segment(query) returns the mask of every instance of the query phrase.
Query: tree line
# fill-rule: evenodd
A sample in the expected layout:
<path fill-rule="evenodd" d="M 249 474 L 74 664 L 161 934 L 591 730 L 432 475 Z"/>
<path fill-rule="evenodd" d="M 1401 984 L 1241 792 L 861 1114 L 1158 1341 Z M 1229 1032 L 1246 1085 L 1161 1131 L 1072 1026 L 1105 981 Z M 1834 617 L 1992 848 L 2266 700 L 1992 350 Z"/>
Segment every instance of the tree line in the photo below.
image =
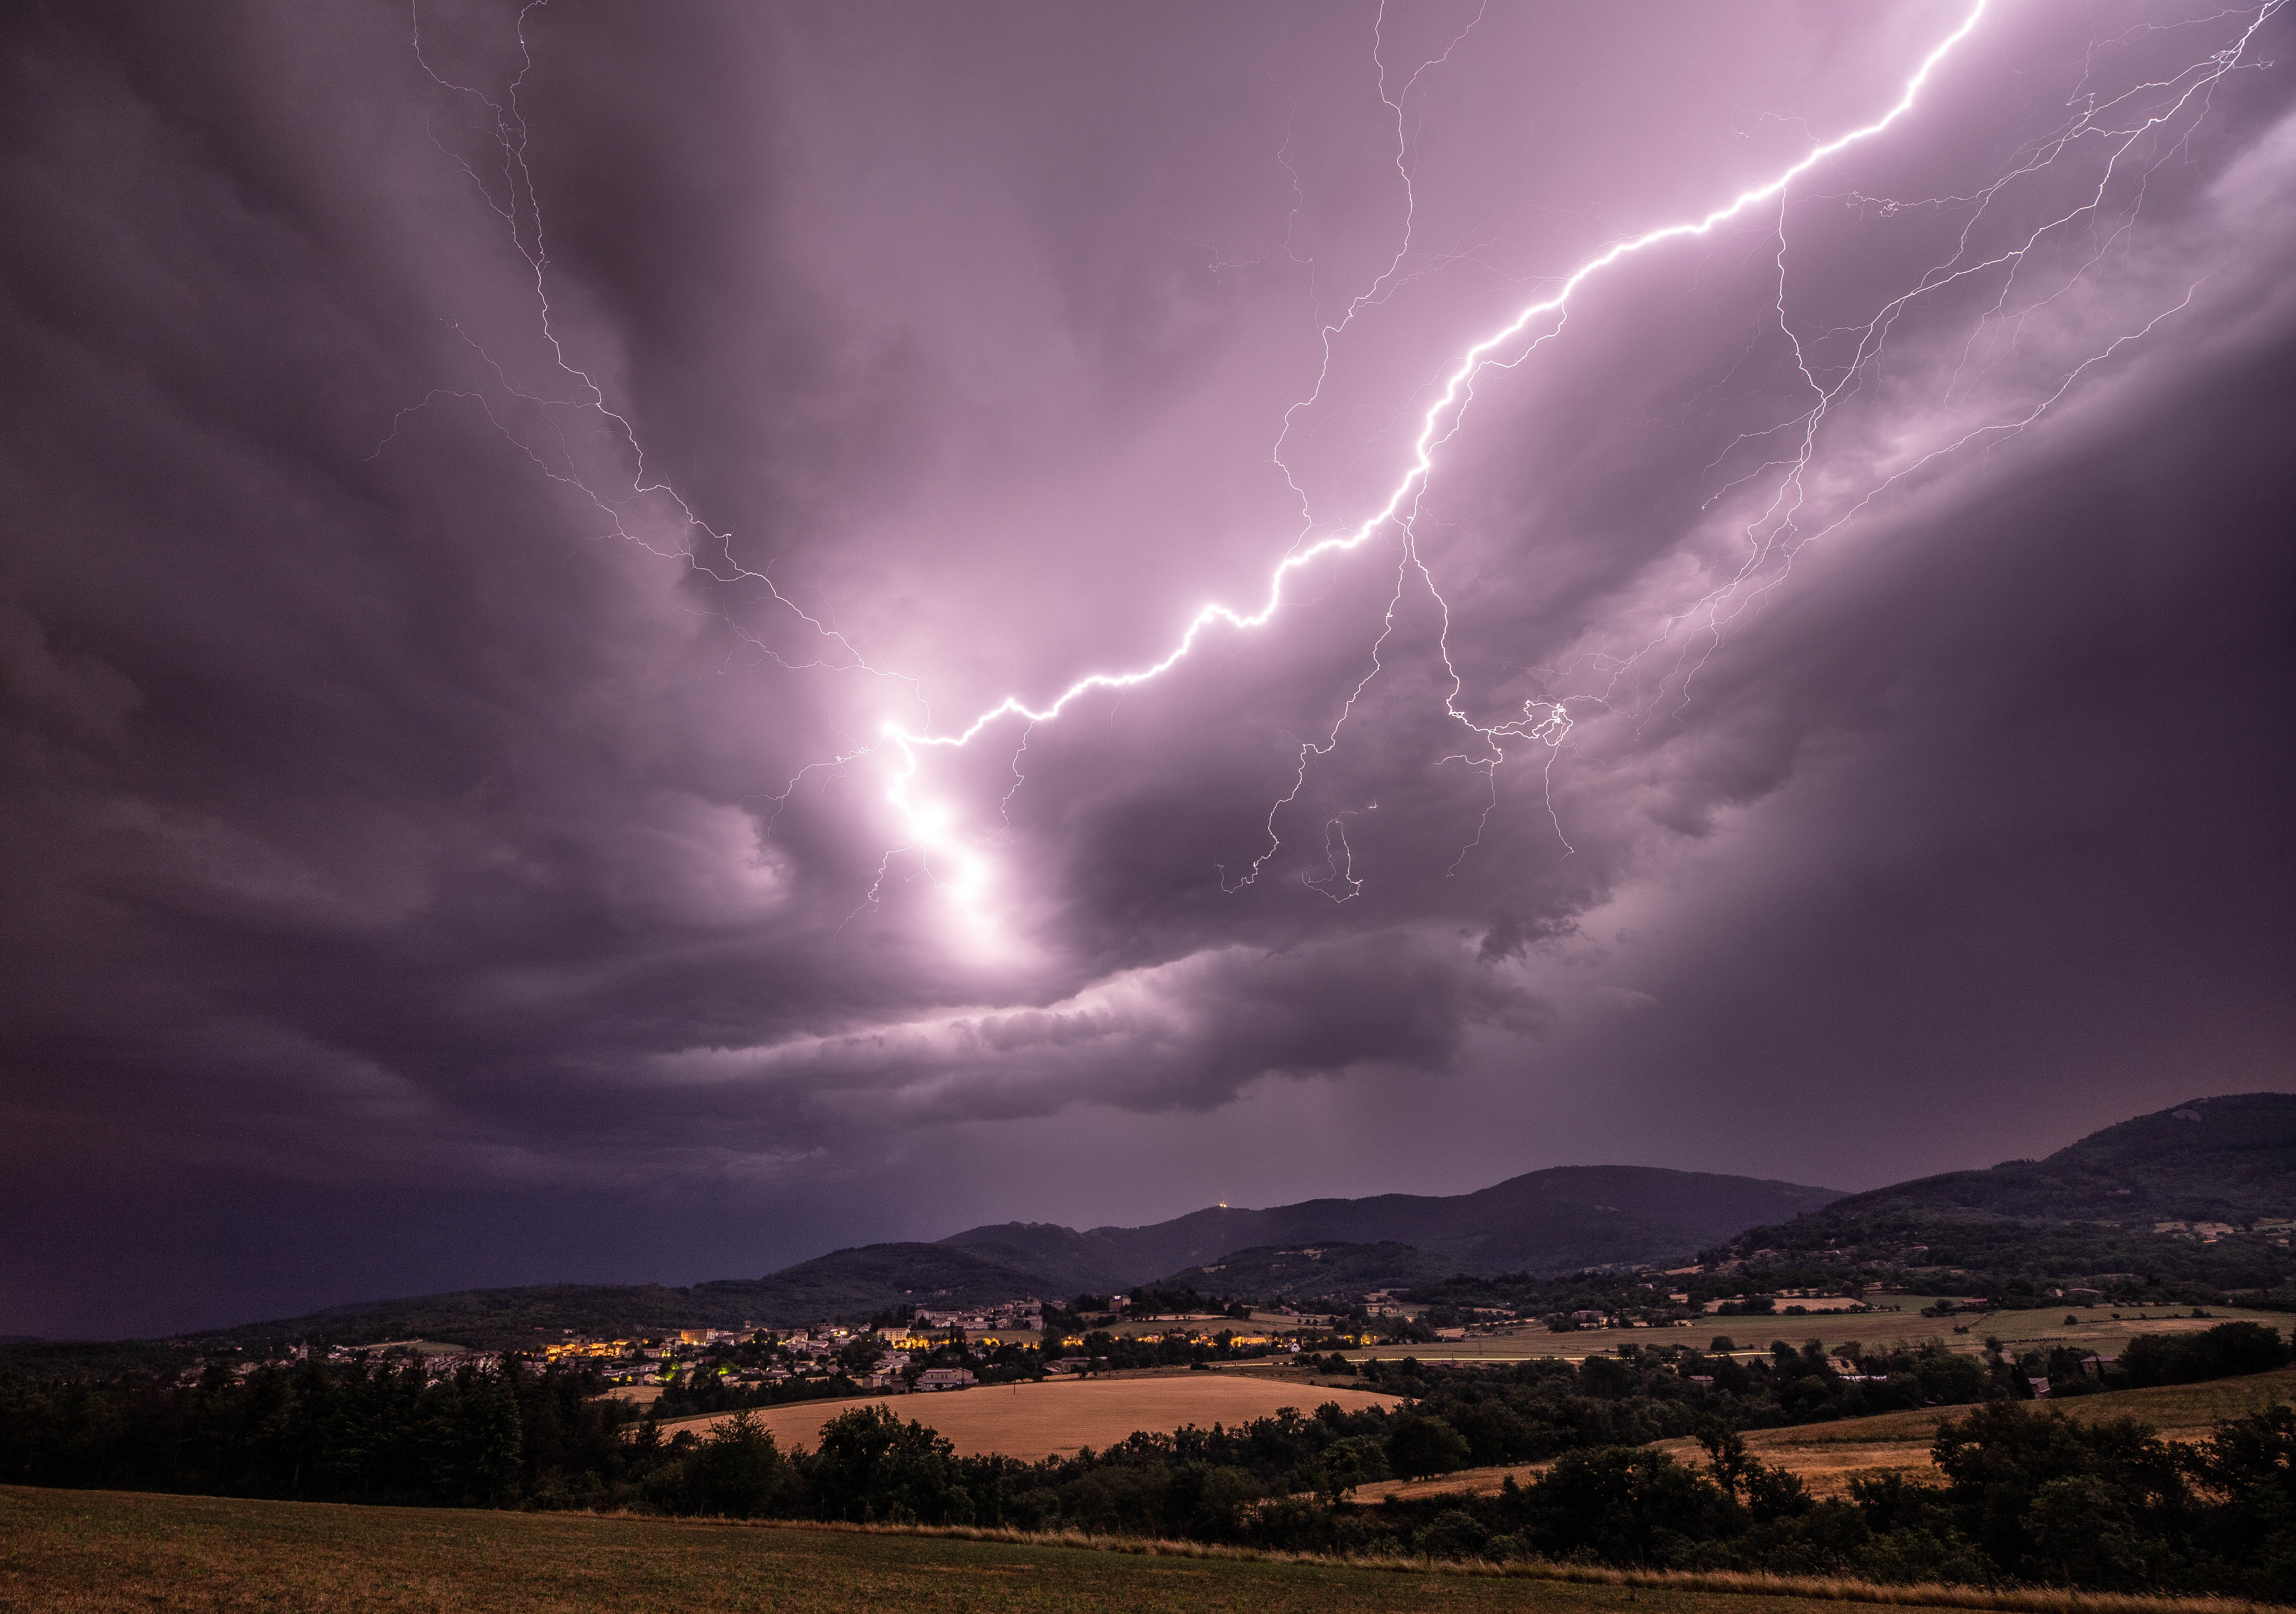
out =
<path fill-rule="evenodd" d="M 1289 1410 L 1236 1426 L 1136 1434 L 1106 1450 L 1036 1462 L 959 1455 L 928 1426 L 871 1405 L 831 1420 L 810 1449 L 783 1450 L 748 1415 L 737 1414 L 707 1436 L 672 1435 L 609 1398 L 591 1365 L 470 1367 L 434 1382 L 411 1364 L 324 1364 L 100 1383 L 0 1380 L 0 1482 L 440 1506 L 624 1509 L 668 1514 L 988 1525 L 1177 1536 L 1304 1551 L 1467 1557 L 1570 1556 L 1615 1564 L 2223 1593 L 2284 1600 L 2296 1594 L 2296 1414 L 2284 1405 L 2226 1423 L 2198 1446 L 2170 1446 L 2130 1420 L 2081 1423 L 2015 1397 L 2030 1381 L 2008 1364 L 1924 1347 L 1838 1355 L 1780 1340 L 1753 1360 L 1667 1348 L 1570 1363 L 1543 1359 L 1493 1367 L 1374 1361 L 1361 1365 L 1365 1383 L 1410 1397 L 1398 1408 Z M 1942 1487 L 1884 1477 L 1824 1502 L 1748 1452 L 1741 1430 L 1952 1401 L 1975 1404 L 1939 1429 L 1933 1452 Z M 2164 1381 L 2284 1364 L 2288 1348 L 2256 1324 L 2230 1324 L 2136 1353 Z M 1542 1462 L 1545 1473 L 1486 1495 L 1358 1503 L 1364 1485 L 1485 1465 Z M 1679 1462 L 1648 1442 L 1693 1436 L 1704 1457 Z"/>

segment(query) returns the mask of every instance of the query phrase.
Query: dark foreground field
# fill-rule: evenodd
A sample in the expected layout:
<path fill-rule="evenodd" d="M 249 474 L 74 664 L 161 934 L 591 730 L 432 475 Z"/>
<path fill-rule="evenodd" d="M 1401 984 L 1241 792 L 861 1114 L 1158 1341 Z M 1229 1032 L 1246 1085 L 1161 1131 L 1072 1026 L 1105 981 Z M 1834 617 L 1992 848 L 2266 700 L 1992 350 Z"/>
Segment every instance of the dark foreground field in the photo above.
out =
<path fill-rule="evenodd" d="M 570 1515 L 401 1509 L 0 1487 L 0 1610 L 9 1614 L 110 1614 L 116 1610 L 487 1614 L 609 1610 L 613 1614 L 709 1614 L 714 1610 L 891 1610 L 995 1614 L 1114 1608 L 1147 1614 L 1231 1609 L 1259 1614 L 1358 1614 L 1409 1610 L 1577 1614 L 1635 1606 L 1636 1614 L 1817 1614 L 1873 1610 L 1869 1601 L 1684 1585 L 1577 1584 L 1558 1579 L 1132 1553 L 918 1535 Z M 1966 1589 L 1947 1602 L 2046 1610 L 2169 1610 L 2201 1605 L 2044 1594 L 1993 1600 Z M 1902 1604 L 1922 1602 L 1897 1587 L 1879 1594 Z"/>

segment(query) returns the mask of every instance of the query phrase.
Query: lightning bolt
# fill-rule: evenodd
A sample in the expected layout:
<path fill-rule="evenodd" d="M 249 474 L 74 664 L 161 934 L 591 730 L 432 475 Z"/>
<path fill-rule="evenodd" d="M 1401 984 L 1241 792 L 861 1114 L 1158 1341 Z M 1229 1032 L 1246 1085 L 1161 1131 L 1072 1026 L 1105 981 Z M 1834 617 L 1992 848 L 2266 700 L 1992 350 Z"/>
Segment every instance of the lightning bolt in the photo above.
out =
<path fill-rule="evenodd" d="M 551 0 L 523 0 L 512 27 L 521 63 L 501 101 L 439 71 L 424 51 L 420 0 L 410 0 L 413 51 L 418 63 L 435 84 L 481 107 L 501 159 L 501 198 L 474 166 L 432 135 L 433 143 L 459 166 L 506 228 L 513 249 L 528 266 L 551 362 L 571 396 L 555 397 L 519 386 L 485 348 L 457 325 L 452 328 L 494 373 L 503 392 L 539 411 L 585 415 L 602 424 L 627 452 L 633 465 L 625 487 L 609 492 L 583 472 L 562 425 L 554 424 L 556 453 L 545 452 L 499 418 L 482 393 L 436 388 L 418 404 L 397 412 L 390 432 L 369 457 L 380 457 L 408 416 L 447 398 L 477 402 L 492 427 L 524 452 L 547 479 L 576 490 L 604 520 L 606 534 L 685 564 L 715 582 L 761 584 L 771 600 L 819 641 L 824 649 L 808 661 L 791 661 L 730 620 L 733 630 L 773 661 L 792 670 L 856 671 L 917 686 L 915 679 L 874 668 L 844 635 L 785 595 L 765 571 L 749 569 L 734 557 L 732 532 L 719 532 L 698 516 L 670 482 L 648 471 L 644 448 L 629 420 L 613 407 L 590 372 L 570 361 L 556 327 L 549 285 L 550 262 L 540 202 L 528 159 L 530 134 L 519 98 L 535 62 L 527 31 L 530 16 L 546 8 Z M 676 540 L 666 545 L 629 525 L 648 503 L 666 504 L 672 512 L 666 523 Z M 703 538 L 717 550 L 713 558 L 696 547 Z"/>
<path fill-rule="evenodd" d="M 1322 736 L 1301 742 L 1292 788 L 1269 809 L 1267 848 L 1227 890 L 1253 883 L 1278 847 L 1276 816 L 1299 799 L 1316 759 L 1330 754 L 1362 694 L 1377 676 L 1407 589 L 1423 588 L 1439 613 L 1435 644 L 1447 678 L 1445 715 L 1475 741 L 1442 760 L 1486 774 L 1490 797 L 1453 873 L 1478 846 L 1497 801 L 1497 771 L 1514 744 L 1545 749 L 1548 812 L 1562 838 L 1551 792 L 1554 763 L 1574 725 L 1563 700 L 1525 700 L 1500 721 L 1479 722 L 1464 706 L 1464 680 L 1450 654 L 1451 611 L 1421 550 L 1416 528 L 1440 452 L 1460 430 L 1486 371 L 1515 369 L 1561 333 L 1578 290 L 1624 260 L 1775 209 L 1775 317 L 1808 403 L 1752 440 L 1793 432 L 1792 447 L 1716 492 L 1710 504 L 1749 480 L 1778 472 L 1777 487 L 1744 529 L 1745 558 L 1720 586 L 1666 620 L 1657 639 L 1610 666 L 1610 682 L 1598 703 L 1683 621 L 1702 619 L 1710 654 L 1726 625 L 1784 577 L 1762 567 L 1833 531 L 1935 460 L 2025 429 L 2058 403 L 2082 374 L 2189 304 L 2194 291 L 2077 366 L 2027 414 L 1980 426 L 1892 472 L 1832 520 L 1804 531 L 1807 480 L 1823 423 L 1883 348 L 1892 327 L 1913 304 L 1980 274 L 2006 270 L 2000 295 L 1983 323 L 2005 319 L 2012 283 L 2037 244 L 2096 214 L 2125 158 L 2241 66 L 2258 30 L 2290 0 L 2266 0 L 2248 19 L 2236 42 L 2176 77 L 2102 99 L 2087 90 L 2097 45 L 2092 43 L 2070 123 L 1975 196 L 1909 202 L 1855 197 L 1888 215 L 1913 208 L 1972 207 L 1954 251 L 1859 328 L 1818 335 L 1852 337 L 1852 354 L 1830 378 L 1787 315 L 1785 212 L 1794 186 L 1833 158 L 1890 130 L 1914 109 L 1944 62 L 1980 29 L 1990 0 L 1977 0 L 1918 62 L 1886 110 L 1707 212 L 1612 242 L 1457 355 L 1420 418 L 1406 464 L 1379 505 L 1353 526 L 1314 538 L 1312 508 L 1283 455 L 1295 417 L 1322 397 L 1336 341 L 1363 311 L 1394 291 L 1412 250 L 1415 216 L 1407 108 L 1414 87 L 1456 51 L 1483 14 L 1390 93 L 1382 5 L 1374 29 L 1379 99 L 1393 116 L 1405 206 L 1401 241 L 1392 259 L 1333 321 L 1318 320 L 1323 360 L 1312 388 L 1287 409 L 1270 458 L 1300 500 L 1303 528 L 1273 568 L 1256 609 L 1208 603 L 1190 617 L 1161 658 L 1129 669 L 1086 672 L 1046 700 L 1007 695 L 955 728 L 885 717 L 873 740 L 802 769 L 774 799 L 776 815 L 809 774 L 886 755 L 884 796 L 906 838 L 886 852 L 857 914 L 877 901 L 898 856 L 913 852 L 969 934 L 985 948 L 996 941 L 988 900 L 996 871 L 959 827 L 955 810 L 927 791 L 923 761 L 932 752 L 962 750 L 1007 721 L 1021 725 L 1004 801 L 1008 815 L 1029 736 L 1093 692 L 1121 692 L 1158 680 L 1190 657 L 1213 629 L 1252 632 L 1274 619 L 1295 576 L 1392 532 L 1400 543 L 1395 587 L 1364 673 Z M 602 491 L 581 471 L 561 430 L 556 452 L 518 435 L 478 397 L 489 420 L 552 478 L 577 487 L 605 520 L 607 533 L 677 559 L 718 581 L 755 583 L 819 645 L 811 660 L 792 660 L 752 638 L 778 664 L 897 680 L 922 708 L 919 680 L 871 665 L 840 631 L 734 558 L 733 535 L 710 528 L 666 480 L 650 477 L 637 434 L 588 373 L 570 360 L 553 325 L 542 217 L 527 159 L 528 132 L 518 95 L 532 63 L 527 20 L 549 0 L 528 0 L 517 15 L 520 66 L 501 101 L 440 74 L 424 55 L 417 12 L 415 53 L 436 83 L 482 107 L 503 159 L 498 201 L 487 178 L 459 157 L 529 266 L 564 397 L 521 389 L 480 348 L 506 392 L 537 409 L 586 416 L 613 436 L 634 466 L 625 487 Z M 1998 253 L 1972 256 L 1973 232 L 2005 187 L 2091 138 L 2115 143 L 2094 196 Z M 1302 880 L 1338 902 L 1361 891 L 1343 812 L 1324 823 L 1324 874 Z M 668 508 L 671 542 L 632 530 L 633 512 L 652 503 Z M 2168 106 L 2116 124 L 2117 109 L 2147 89 L 2170 94 Z M 480 395 L 440 389 L 414 407 Z M 1742 435 L 1715 459 L 1716 468 L 1750 437 Z M 1683 674 L 1683 700 L 1703 660 Z"/>
<path fill-rule="evenodd" d="M 1203 606 L 1185 624 L 1171 651 L 1152 664 L 1126 671 L 1086 673 L 1039 706 L 1011 694 L 980 712 L 961 729 L 939 734 L 886 718 L 880 732 L 898 758 L 885 796 L 906 828 L 909 846 L 956 871 L 945 884 L 968 929 L 984 940 L 994 927 L 980 903 L 990 880 L 987 864 L 955 832 L 953 815 L 944 806 L 922 802 L 916 791 L 923 751 L 964 749 L 1003 719 L 1019 718 L 1032 725 L 1054 722 L 1075 700 L 1095 691 L 1129 689 L 1158 679 L 1191 655 L 1206 633 L 1218 625 L 1244 632 L 1264 627 L 1278 612 L 1288 580 L 1326 558 L 1357 550 L 1393 525 L 1403 529 L 1406 562 L 1432 590 L 1432 580 L 1412 542 L 1411 528 L 1439 449 L 1460 427 L 1478 375 L 1488 365 L 1516 365 L 1558 332 L 1578 288 L 1614 265 L 1662 244 L 1704 236 L 1767 201 L 1783 199 L 1793 183 L 1832 158 L 1886 131 L 1910 111 L 1940 64 L 1977 29 L 1990 0 L 1976 0 L 1961 22 L 1926 54 L 1891 105 L 1875 119 L 1810 149 L 1791 167 L 1696 219 L 1669 224 L 1617 242 L 1568 273 L 1552 295 L 1523 306 L 1505 324 L 1472 344 L 1456 360 L 1439 392 L 1423 414 L 1408 463 L 1380 506 L 1350 528 L 1293 548 L 1275 565 L 1260 606 L 1248 612 L 1220 602 Z M 1445 704 L 1451 716 L 1482 734 L 1496 753 L 1501 735 L 1534 737 L 1557 746 L 1568 725 L 1558 708 L 1538 716 L 1529 705 L 1514 723 L 1478 727 L 1456 704 L 1461 682 L 1445 650 L 1453 684 Z M 1373 670 L 1355 687 L 1324 742 L 1303 747 L 1294 791 L 1270 810 L 1271 843 L 1275 813 L 1298 794 L 1312 751 L 1327 752 L 1357 698 L 1380 668 L 1374 644 Z M 1328 883 L 1349 897 L 1358 890 L 1349 853 L 1345 873 L 1334 864 Z M 1394 266 L 1349 307 L 1348 320 L 1393 275 Z M 1388 101 L 1382 68 L 1382 97 L 1402 126 L 1404 93 Z M 1254 861 L 1244 884 L 1256 878 L 1275 846 Z M 1380 643 L 1393 629 L 1395 608 L 1390 604 Z M 1527 334 L 1551 318 L 1554 326 L 1525 340 Z M 1497 755 L 1476 762 L 1496 772 Z M 1408 250 L 1408 234 L 1395 265 Z"/>
<path fill-rule="evenodd" d="M 2070 102 L 2075 114 L 2021 161 L 1971 196 L 1877 202 L 1883 214 L 1958 205 L 1971 209 L 1949 255 L 1919 276 L 1913 287 L 1885 302 L 1865 325 L 1821 334 L 1853 337 L 1855 348 L 1831 385 L 1818 379 L 1805 342 L 1788 317 L 1784 195 L 1776 233 L 1775 313 L 1800 378 L 1812 400 L 1804 411 L 1768 432 L 1798 429 L 1800 438 L 1789 459 L 1765 463 L 1714 496 L 1771 470 L 1783 472 L 1773 497 L 1743 528 L 1747 553 L 1730 578 L 1665 622 L 1652 643 L 1618 664 L 1612 684 L 1687 619 L 1704 619 L 1703 651 L 1682 676 L 1680 705 L 1689 704 L 1691 686 L 1731 622 L 1784 581 L 1801 549 L 1838 531 L 1886 494 L 1932 465 L 1974 446 L 1988 447 L 2027 430 L 2058 405 L 2086 373 L 2190 307 L 2200 283 L 2188 286 L 2180 299 L 2072 366 L 2031 409 L 1974 427 L 1917 457 L 1877 481 L 1833 519 L 1804 532 L 1800 521 L 1819 432 L 1829 415 L 1882 352 L 1891 328 L 1912 305 L 1994 271 L 2002 271 L 2000 291 L 1972 332 L 1944 397 L 1949 404 L 1984 329 L 2002 320 L 2019 276 L 2042 243 L 2101 215 L 2110 189 L 2142 142 L 2210 97 L 2225 78 L 2245 63 L 2255 36 L 2288 0 L 2268 0 L 2252 12 L 2221 12 L 2177 27 L 2241 16 L 2246 22 L 2233 43 L 2166 79 L 2149 80 L 2106 99 L 2087 93 L 2098 46 L 2168 29 L 2145 23 L 2108 42 L 2092 42 Z M 2048 168 L 2077 143 L 2092 138 L 2107 143 L 2108 152 L 2094 189 L 2080 202 L 2030 228 L 2014 243 L 1989 254 L 1972 250 L 1973 234 L 2005 192 L 2017 181 Z M 2015 320 L 2018 333 L 2033 313 L 2069 292 L 2134 225 L 2135 203 L 2127 220 L 2112 230 L 2056 291 L 2025 308 Z M 2112 115 L 2147 90 L 2167 94 L 2166 103 L 2118 124 Z M 2144 171 L 2147 176 L 2190 139 L 2188 131 Z M 1784 557 L 1775 571 L 1758 575 L 1773 554 Z"/>

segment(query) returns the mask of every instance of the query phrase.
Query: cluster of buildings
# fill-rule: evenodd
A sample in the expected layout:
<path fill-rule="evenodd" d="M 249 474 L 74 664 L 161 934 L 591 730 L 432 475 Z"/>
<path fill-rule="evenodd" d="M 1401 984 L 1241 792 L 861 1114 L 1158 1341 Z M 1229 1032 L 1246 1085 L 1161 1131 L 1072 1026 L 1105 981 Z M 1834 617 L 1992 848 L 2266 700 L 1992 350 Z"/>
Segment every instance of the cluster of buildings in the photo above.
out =
<path fill-rule="evenodd" d="M 2155 1234 L 2179 1238 L 2206 1244 L 2243 1231 L 2238 1225 L 2223 1222 L 2179 1220 L 2155 1221 L 2151 1230 Z M 2292 1233 L 2296 1233 L 2296 1219 L 2267 1217 L 2256 1219 L 2248 1230 L 2282 1246 L 2290 1245 Z"/>
<path fill-rule="evenodd" d="M 740 1329 L 696 1328 L 668 1331 L 660 1335 L 611 1338 L 573 1336 L 544 1345 L 538 1354 L 547 1364 L 571 1359 L 614 1359 L 641 1357 L 654 1355 L 668 1358 L 695 1356 L 712 1347 L 742 1345 L 762 1338 L 758 1325 L 745 1323 Z"/>
<path fill-rule="evenodd" d="M 686 1363 L 688 1372 L 714 1372 L 734 1384 L 776 1383 L 826 1376 L 840 1370 L 842 1355 L 863 1334 L 841 1326 L 779 1331 L 749 1323 L 737 1329 L 699 1328 L 672 1331 L 658 1336 L 611 1338 L 571 1337 L 545 1346 L 539 1354 L 547 1361 L 597 1360 L 609 1383 L 629 1384 L 671 1377 Z M 873 1336 L 888 1348 L 857 1381 L 865 1389 L 894 1391 L 910 1387 L 916 1356 L 943 1342 L 905 1324 L 877 1329 Z M 935 1324 L 952 1329 L 1010 1328 L 1018 1332 L 1042 1326 L 1040 1305 L 1033 1302 L 985 1312 L 927 1313 Z M 929 1390 L 963 1388 L 979 1381 L 970 1371 L 953 1368 L 929 1368 L 914 1373 L 914 1388 Z M 722 1356 L 724 1347 L 768 1347 L 763 1360 L 750 1352 L 735 1360 Z"/>
<path fill-rule="evenodd" d="M 969 1334 L 984 1331 L 1036 1331 L 1043 1330 L 1043 1303 L 1030 1299 L 1002 1305 L 970 1309 L 916 1308 L 906 1331 L 914 1335 L 935 1330 L 962 1329 Z"/>

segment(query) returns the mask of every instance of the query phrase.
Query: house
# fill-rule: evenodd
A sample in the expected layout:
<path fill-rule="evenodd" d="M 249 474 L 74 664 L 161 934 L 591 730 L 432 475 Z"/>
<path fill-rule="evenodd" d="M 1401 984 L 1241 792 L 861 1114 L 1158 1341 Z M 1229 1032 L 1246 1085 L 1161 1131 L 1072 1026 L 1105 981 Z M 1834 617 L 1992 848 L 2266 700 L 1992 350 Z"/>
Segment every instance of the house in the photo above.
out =
<path fill-rule="evenodd" d="M 921 1391 L 934 1391 L 948 1389 L 958 1389 L 977 1384 L 977 1378 L 970 1370 L 958 1368 L 930 1368 L 917 1374 L 914 1388 Z"/>

